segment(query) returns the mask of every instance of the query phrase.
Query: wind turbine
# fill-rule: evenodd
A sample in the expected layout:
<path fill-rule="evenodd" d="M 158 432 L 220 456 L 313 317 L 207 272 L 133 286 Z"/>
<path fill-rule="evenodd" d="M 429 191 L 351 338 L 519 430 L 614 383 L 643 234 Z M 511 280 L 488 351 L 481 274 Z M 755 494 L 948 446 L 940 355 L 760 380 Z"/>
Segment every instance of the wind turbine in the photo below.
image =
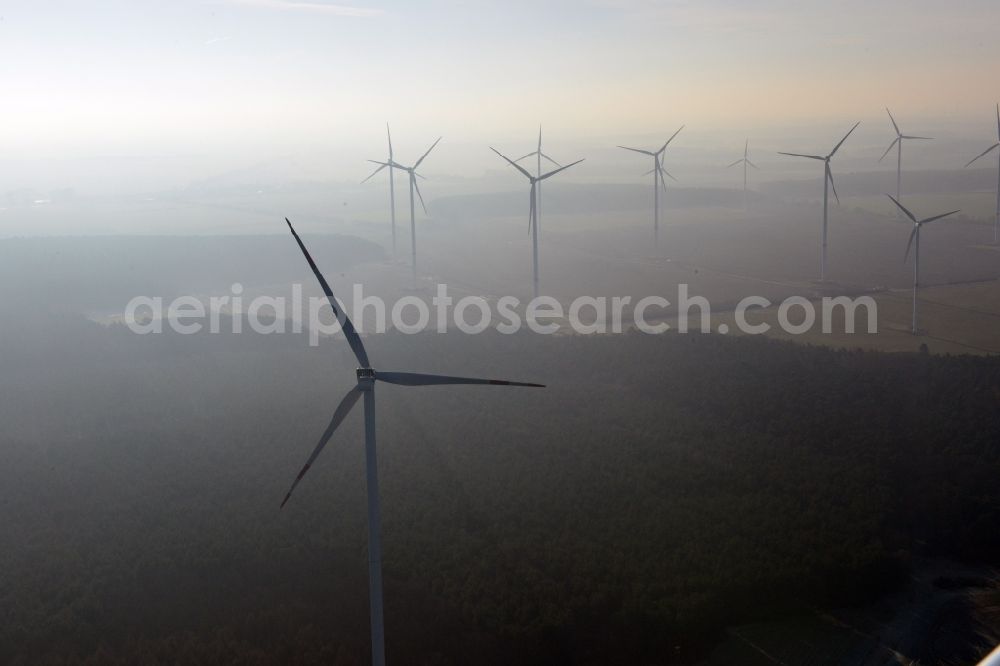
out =
<path fill-rule="evenodd" d="M 748 145 L 748 140 L 747 138 L 745 145 L 744 157 L 728 165 L 727 169 L 740 164 L 743 164 L 743 196 L 744 208 L 747 208 L 748 173 L 748 168 L 759 169 L 749 158 Z"/>
<path fill-rule="evenodd" d="M 888 147 L 880 158 L 879 163 L 885 158 L 895 145 L 897 148 L 897 175 L 896 200 L 901 199 L 901 150 L 904 140 L 931 140 L 931 137 L 915 136 L 902 134 L 894 118 L 888 108 L 886 109 L 896 134 L 896 138 Z"/>
<path fill-rule="evenodd" d="M 994 223 L 994 243 L 1000 242 L 1000 158 L 998 158 L 997 194 L 996 197 L 996 209 Z M 997 106 L 997 132 L 998 142 L 996 143 L 968 162 L 965 167 L 969 166 L 977 160 L 986 155 L 995 149 L 1000 145 L 1000 103 Z"/>
<path fill-rule="evenodd" d="M 360 366 L 356 371 L 357 383 L 336 407 L 330 422 L 281 504 L 283 508 L 295 489 L 340 425 L 360 398 L 364 398 L 369 556 L 370 612 L 373 666 L 385 666 L 381 553 L 381 527 L 377 472 L 374 389 L 377 381 L 406 386 L 455 385 L 490 385 L 544 387 L 540 384 L 402 372 L 381 372 L 372 368 L 360 336 L 334 296 L 327 282 L 288 219 L 286 223 L 327 298 L 350 346 Z"/>
<path fill-rule="evenodd" d="M 394 172 L 395 168 L 393 160 L 393 151 L 390 132 L 388 122 L 386 126 L 387 131 L 388 145 L 388 158 L 386 162 L 380 162 L 378 168 L 362 181 L 362 184 L 369 180 L 385 168 L 389 168 L 390 199 L 392 242 L 392 248 L 393 258 L 396 254 L 396 214 L 394 188 Z"/>
<path fill-rule="evenodd" d="M 536 177 L 542 176 L 542 167 L 541 162 L 543 157 L 557 167 L 563 166 L 542 151 L 542 130 L 539 126 L 538 144 L 536 150 L 513 161 L 518 163 L 530 157 L 536 157 Z M 540 181 L 537 186 L 535 221 L 536 225 L 540 224 L 542 195 L 542 187 Z"/>
<path fill-rule="evenodd" d="M 529 229 L 532 238 L 533 258 L 533 295 L 537 298 L 539 294 L 538 249 L 537 198 L 538 183 L 583 161 L 582 159 L 543 174 L 536 176 L 531 175 L 527 170 L 492 147 L 490 149 L 524 175 L 530 181 Z"/>
<path fill-rule="evenodd" d="M 915 258 L 913 288 L 911 332 L 917 334 L 917 292 L 919 285 L 920 232 L 923 225 L 959 212 L 958 210 L 919 220 L 893 196 L 887 195 L 896 205 L 914 224 L 909 239 L 904 257 L 904 264 L 908 258 L 911 249 L 915 244 L 914 251 Z"/>
<path fill-rule="evenodd" d="M 427 210 L 416 180 L 419 175 L 416 170 L 443 137 L 439 137 L 417 161 L 411 166 L 403 166 L 391 158 L 387 163 L 369 159 L 370 162 L 381 165 L 379 169 L 389 167 L 407 172 L 409 183 L 409 199 L 411 230 L 411 259 L 413 283 L 416 284 L 417 274 L 416 249 L 415 214 L 415 205 L 414 192 L 418 198 L 426 215 Z"/>
<path fill-rule="evenodd" d="M 653 157 L 654 163 L 653 169 L 647 172 L 643 175 L 653 174 L 654 204 L 654 244 L 658 246 L 659 230 L 658 232 L 659 220 L 659 190 L 658 185 L 662 186 L 665 193 L 666 189 L 665 181 L 663 177 L 665 175 L 676 181 L 674 177 L 662 167 L 661 159 L 666 148 L 673 139 L 684 128 L 683 124 L 657 151 L 652 151 L 628 147 L 619 145 L 618 147 L 624 149 Z"/>
<path fill-rule="evenodd" d="M 834 195 L 839 206 L 839 198 L 833 180 L 830 164 L 830 160 L 836 153 L 841 146 L 860 123 L 859 120 L 836 145 L 830 153 L 825 156 L 780 152 L 778 154 L 790 156 L 795 156 L 824 161 L 824 185 L 821 251 L 821 280 L 825 282 L 827 255 L 828 200 L 829 189 L 832 187 Z"/>

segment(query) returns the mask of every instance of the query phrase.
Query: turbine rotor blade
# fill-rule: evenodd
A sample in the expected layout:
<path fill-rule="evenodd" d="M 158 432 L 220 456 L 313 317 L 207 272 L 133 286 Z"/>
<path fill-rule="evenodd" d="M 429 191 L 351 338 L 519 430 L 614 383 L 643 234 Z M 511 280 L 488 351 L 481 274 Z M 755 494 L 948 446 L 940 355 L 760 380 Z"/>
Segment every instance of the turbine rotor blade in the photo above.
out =
<path fill-rule="evenodd" d="M 542 158 L 546 159 L 554 165 L 557 166 L 562 166 L 561 164 L 543 152 L 540 153 L 540 154 Z"/>
<path fill-rule="evenodd" d="M 582 162 L 586 158 L 584 158 L 563 166 L 539 176 L 536 180 L 540 181 L 548 178 L 558 173 L 578 164 Z"/>
<path fill-rule="evenodd" d="M 419 167 L 422 162 L 430 153 L 443 137 L 439 137 L 417 161 L 413 166 L 413 170 Z"/>
<path fill-rule="evenodd" d="M 983 157 L 999 146 L 1000 146 L 1000 143 L 996 143 L 986 150 L 968 162 L 965 167 L 969 166 L 979 159 Z"/>
<path fill-rule="evenodd" d="M 667 177 L 669 177 L 675 182 L 679 182 L 676 178 L 672 176 L 672 174 L 661 166 L 660 168 L 661 172 L 661 178 L 664 173 Z"/>
<path fill-rule="evenodd" d="M 928 140 L 933 140 L 933 137 L 918 136 L 910 135 L 901 135 L 901 137 L 899 138 L 905 139 Z"/>
<path fill-rule="evenodd" d="M 778 151 L 777 154 L 789 156 L 794 156 L 813 159 L 825 161 L 826 157 L 815 155 L 801 154 L 785 152 Z"/>
<path fill-rule="evenodd" d="M 919 229 L 919 224 L 915 224 L 911 232 L 904 256 L 904 264 L 907 262 L 910 251 L 912 247 L 913 242 Z"/>
<path fill-rule="evenodd" d="M 897 136 L 894 140 L 885 151 L 880 158 L 879 161 L 880 163 L 885 157 L 892 149 L 901 139 L 902 137 Z"/>
<path fill-rule="evenodd" d="M 530 236 L 535 222 L 536 208 L 536 195 L 537 189 L 535 180 L 530 185 L 529 200 L 529 218 L 528 235 Z"/>
<path fill-rule="evenodd" d="M 839 196 L 837 192 L 832 174 L 832 171 L 829 165 L 829 162 L 827 162 L 826 167 L 826 174 L 835 197 L 838 207 L 840 204 Z"/>
<path fill-rule="evenodd" d="M 738 165 L 742 163 L 747 160 L 744 158 L 736 161 L 728 165 L 726 168 L 730 168 L 734 166 Z"/>
<path fill-rule="evenodd" d="M 838 143 L 827 157 L 832 157 L 839 149 L 841 146 L 856 128 L 860 124 L 859 120 Z"/>
<path fill-rule="evenodd" d="M 384 169 L 390 165 L 386 164 L 383 164 L 379 166 L 379 167 L 363 180 L 362 179 L 361 184 L 365 183 L 377 174 Z"/>
<path fill-rule="evenodd" d="M 396 169 L 406 171 L 409 169 L 404 166 L 393 160 L 385 162 L 377 160 L 370 160 L 366 160 L 371 163 L 376 164 L 387 166 Z"/>
<path fill-rule="evenodd" d="M 533 387 L 546 387 L 542 384 L 491 379 L 474 378 L 429 374 L 401 372 L 376 372 L 376 380 L 398 385 L 407 386 L 454 385 L 487 385 Z"/>
<path fill-rule="evenodd" d="M 665 149 L 678 134 L 684 129 L 685 125 L 682 125 L 665 143 L 658 152 L 663 152 Z"/>
<path fill-rule="evenodd" d="M 889 115 L 890 119 L 895 130 L 898 137 L 901 133 L 897 124 L 888 108 L 886 107 L 887 114 Z"/>
<path fill-rule="evenodd" d="M 342 310 L 329 285 L 290 222 L 286 216 L 286 223 L 319 283 L 329 303 L 354 354 L 361 366 L 366 368 L 371 366 L 365 349 L 360 337 L 346 313 Z"/>
<path fill-rule="evenodd" d="M 387 134 L 389 153 L 389 160 L 391 161 L 393 158 L 393 149 L 391 139 L 391 135 L 388 122 L 386 124 Z"/>
<path fill-rule="evenodd" d="M 921 225 L 930 223 L 957 213 L 961 211 L 959 209 L 925 219 L 920 221 Z"/>
<path fill-rule="evenodd" d="M 490 149 L 507 162 L 519 171 L 526 177 L 530 180 L 533 180 L 534 178 L 530 173 L 514 161 L 511 160 L 507 157 L 492 147 Z"/>
<path fill-rule="evenodd" d="M 411 170 L 410 174 L 413 185 L 416 192 L 422 208 L 425 214 L 428 215 L 424 200 L 420 191 L 418 183 L 416 177 L 417 176 L 416 172 Z"/>
<path fill-rule="evenodd" d="M 751 161 L 749 160 L 747 160 L 747 164 L 753 168 L 759 170 L 759 167 Z"/>
<path fill-rule="evenodd" d="M 894 203 L 909 219 L 915 223 L 917 223 L 915 216 L 904 206 L 891 195 L 886 194 Z"/>
<path fill-rule="evenodd" d="M 287 503 L 296 487 L 311 467 L 336 430 L 350 412 L 361 396 L 362 392 L 360 388 L 356 386 L 346 394 L 336 409 L 331 420 L 305 464 L 295 479 L 281 504 L 281 509 Z"/>
<path fill-rule="evenodd" d="M 627 150 L 647 155 L 653 156 L 656 153 L 646 150 L 642 149 L 634 148 L 618 145 L 617 147 Z"/>
<path fill-rule="evenodd" d="M 537 152 L 532 152 L 518 158 L 512 161 L 517 162 L 519 162 L 526 159 L 530 157 L 532 157 L 538 154 Z"/>

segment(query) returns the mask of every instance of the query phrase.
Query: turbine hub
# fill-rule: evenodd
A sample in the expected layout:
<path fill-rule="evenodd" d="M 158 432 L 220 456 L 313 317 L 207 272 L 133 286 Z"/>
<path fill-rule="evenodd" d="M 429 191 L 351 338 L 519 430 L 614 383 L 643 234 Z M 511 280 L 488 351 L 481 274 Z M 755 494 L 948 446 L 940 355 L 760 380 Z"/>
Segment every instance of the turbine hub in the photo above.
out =
<path fill-rule="evenodd" d="M 374 369 L 370 368 L 358 368 L 356 371 L 356 375 L 358 380 L 358 384 L 363 388 L 368 388 L 372 387 L 376 378 L 376 373 Z"/>

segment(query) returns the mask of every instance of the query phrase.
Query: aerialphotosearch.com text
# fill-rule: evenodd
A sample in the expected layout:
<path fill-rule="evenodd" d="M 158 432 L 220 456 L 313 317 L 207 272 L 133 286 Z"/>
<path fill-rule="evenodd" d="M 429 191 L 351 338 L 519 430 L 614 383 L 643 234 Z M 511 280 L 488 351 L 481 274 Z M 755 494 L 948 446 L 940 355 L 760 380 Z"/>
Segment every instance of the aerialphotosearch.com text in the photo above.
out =
<path fill-rule="evenodd" d="M 513 334 L 525 327 L 538 334 L 554 334 L 567 328 L 577 334 L 621 333 L 631 328 L 647 334 L 661 334 L 669 331 L 730 333 L 728 324 L 719 322 L 713 330 L 711 305 L 706 297 L 690 294 L 688 284 L 681 283 L 673 300 L 657 295 L 634 298 L 630 296 L 579 296 L 567 305 L 551 296 L 539 296 L 524 303 L 514 295 L 487 299 L 480 296 L 451 297 L 446 284 L 438 284 L 430 302 L 416 295 L 403 296 L 390 303 L 378 296 L 364 294 L 364 285 L 354 283 L 350 309 L 338 301 L 342 317 L 345 312 L 358 330 L 382 334 L 391 328 L 408 335 L 430 330 L 445 334 L 451 328 L 469 334 L 479 334 L 491 328 L 503 334 Z M 243 332 L 245 324 L 257 334 L 300 333 L 308 329 L 310 345 L 316 346 L 322 336 L 337 334 L 342 327 L 324 296 L 304 297 L 301 284 L 292 284 L 291 297 L 263 295 L 245 299 L 242 285 L 234 283 L 227 295 L 205 297 L 183 296 L 165 302 L 162 297 L 137 296 L 128 302 L 121 319 L 136 334 L 161 333 L 166 325 L 177 334 L 219 333 L 224 319 L 232 320 L 226 331 Z M 732 309 L 733 323 L 741 334 L 766 334 L 773 326 L 752 314 L 777 305 L 775 323 L 785 334 L 798 335 L 813 331 L 818 321 L 823 333 L 833 333 L 836 320 L 838 333 L 854 334 L 859 313 L 863 312 L 867 333 L 877 333 L 877 304 L 870 296 L 825 297 L 816 301 L 793 295 L 776 304 L 764 296 L 746 296 Z"/>

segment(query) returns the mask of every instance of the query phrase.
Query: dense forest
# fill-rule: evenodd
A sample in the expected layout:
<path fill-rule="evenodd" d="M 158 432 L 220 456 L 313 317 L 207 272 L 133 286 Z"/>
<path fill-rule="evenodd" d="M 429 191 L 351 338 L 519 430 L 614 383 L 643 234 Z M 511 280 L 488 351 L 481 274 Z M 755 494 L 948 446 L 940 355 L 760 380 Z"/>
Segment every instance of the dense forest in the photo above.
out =
<path fill-rule="evenodd" d="M 379 387 L 379 434 L 384 523 L 387 654 L 396 664 L 663 664 L 698 660 L 734 622 L 870 601 L 903 580 L 912 556 L 935 555 L 1000 563 L 1000 359 L 829 350 L 756 339 L 698 335 L 571 337 L 430 334 L 373 336 L 367 344 L 377 368 L 507 377 L 548 383 L 547 389 Z M 350 351 L 339 337 L 311 349 L 303 335 L 136 335 L 72 316 L 19 313 L 0 322 L 0 664 L 365 664 L 369 659 L 363 457 L 360 410 L 350 417 L 287 507 L 278 504 L 353 377 Z"/>

